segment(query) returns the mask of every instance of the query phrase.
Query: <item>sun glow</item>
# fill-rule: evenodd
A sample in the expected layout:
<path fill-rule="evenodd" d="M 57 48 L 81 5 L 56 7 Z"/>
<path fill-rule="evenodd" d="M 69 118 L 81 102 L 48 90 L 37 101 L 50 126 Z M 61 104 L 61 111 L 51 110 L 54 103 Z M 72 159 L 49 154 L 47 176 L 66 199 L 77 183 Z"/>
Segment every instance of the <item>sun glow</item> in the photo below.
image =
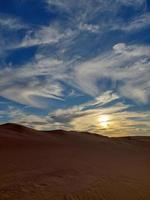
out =
<path fill-rule="evenodd" d="M 109 123 L 110 117 L 107 115 L 103 115 L 101 116 L 100 116 L 98 120 L 100 124 L 100 126 L 104 128 L 108 128 L 109 127 Z"/>

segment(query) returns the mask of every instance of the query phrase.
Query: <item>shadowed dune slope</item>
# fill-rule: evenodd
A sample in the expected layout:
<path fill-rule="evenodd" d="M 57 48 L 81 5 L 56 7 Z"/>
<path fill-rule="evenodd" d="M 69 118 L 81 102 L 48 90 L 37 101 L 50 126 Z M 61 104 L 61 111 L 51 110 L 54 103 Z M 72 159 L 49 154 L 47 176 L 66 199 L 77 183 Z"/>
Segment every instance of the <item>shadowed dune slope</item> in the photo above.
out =
<path fill-rule="evenodd" d="M 0 200 L 85 200 L 150 200 L 150 137 L 137 137 L 109 138 L 87 133 L 79 133 L 72 131 L 71 132 L 60 130 L 43 132 L 45 131 L 38 131 L 16 124 L 5 124 L 0 126 Z"/>

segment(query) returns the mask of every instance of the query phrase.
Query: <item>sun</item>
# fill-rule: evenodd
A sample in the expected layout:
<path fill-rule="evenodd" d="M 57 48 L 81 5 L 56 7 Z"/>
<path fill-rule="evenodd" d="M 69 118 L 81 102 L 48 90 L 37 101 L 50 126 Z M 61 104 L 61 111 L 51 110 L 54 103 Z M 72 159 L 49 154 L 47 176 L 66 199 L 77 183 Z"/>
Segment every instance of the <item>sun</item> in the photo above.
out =
<path fill-rule="evenodd" d="M 108 128 L 109 124 L 109 121 L 110 119 L 108 115 L 103 115 L 99 117 L 98 120 L 100 124 L 100 126 L 104 128 Z"/>

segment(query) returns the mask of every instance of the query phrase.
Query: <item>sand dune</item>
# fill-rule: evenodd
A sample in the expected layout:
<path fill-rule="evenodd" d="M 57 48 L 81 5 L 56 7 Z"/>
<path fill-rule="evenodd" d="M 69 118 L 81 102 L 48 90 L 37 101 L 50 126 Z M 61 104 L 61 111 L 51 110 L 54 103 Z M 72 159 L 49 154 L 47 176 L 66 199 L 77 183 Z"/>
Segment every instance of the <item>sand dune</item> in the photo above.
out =
<path fill-rule="evenodd" d="M 137 137 L 115 138 L 109 138 L 86 133 L 66 132 L 61 130 L 46 132 L 38 131 L 18 125 L 12 124 L 0 125 L 0 200 L 86 200 L 150 200 L 150 137 Z"/>

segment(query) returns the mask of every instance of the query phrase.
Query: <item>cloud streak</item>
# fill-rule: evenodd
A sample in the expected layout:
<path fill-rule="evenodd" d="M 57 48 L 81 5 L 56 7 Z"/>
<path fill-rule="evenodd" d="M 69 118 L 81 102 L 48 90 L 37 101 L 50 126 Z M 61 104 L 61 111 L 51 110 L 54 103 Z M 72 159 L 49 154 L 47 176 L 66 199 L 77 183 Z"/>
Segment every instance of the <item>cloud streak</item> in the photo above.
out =
<path fill-rule="evenodd" d="M 85 103 L 78 106 L 74 106 L 70 108 L 66 109 L 59 109 L 53 112 L 51 112 L 45 116 L 39 116 L 32 114 L 28 112 L 28 113 L 19 109 L 15 109 L 14 107 L 10 107 L 7 109 L 7 113 L 10 122 L 18 123 L 40 130 L 47 130 L 60 129 L 82 131 L 87 131 L 108 136 L 120 136 L 135 135 L 139 135 L 148 134 L 149 127 L 150 111 L 142 112 L 132 111 L 128 111 L 131 105 L 123 104 L 120 100 L 118 101 L 118 97 L 114 98 L 114 96 L 108 98 L 108 92 L 103 95 L 100 101 L 100 97 L 96 100 Z M 100 117 L 105 115 L 109 116 L 108 126 L 107 128 L 100 124 L 99 119 Z M 103 103 L 103 99 L 107 99 L 104 105 Z M 107 103 L 115 101 L 113 105 Z M 98 105 L 95 109 L 94 105 Z M 6 114 L 6 112 L 2 111 Z M 111 95 L 111 90 L 110 93 Z"/>
<path fill-rule="evenodd" d="M 113 46 L 113 50 L 109 51 L 109 52 L 91 60 L 87 62 L 83 63 L 76 67 L 74 75 L 75 77 L 76 83 L 81 90 L 91 95 L 96 96 L 100 93 L 106 90 L 109 86 L 109 82 L 111 82 L 110 89 L 117 89 L 120 94 L 120 91 L 122 95 L 132 99 L 136 101 L 139 101 L 143 103 L 147 103 L 149 98 L 150 91 L 149 84 L 149 79 L 147 75 L 149 72 L 149 56 L 150 48 L 147 46 L 127 45 L 123 43 L 120 43 Z"/>

